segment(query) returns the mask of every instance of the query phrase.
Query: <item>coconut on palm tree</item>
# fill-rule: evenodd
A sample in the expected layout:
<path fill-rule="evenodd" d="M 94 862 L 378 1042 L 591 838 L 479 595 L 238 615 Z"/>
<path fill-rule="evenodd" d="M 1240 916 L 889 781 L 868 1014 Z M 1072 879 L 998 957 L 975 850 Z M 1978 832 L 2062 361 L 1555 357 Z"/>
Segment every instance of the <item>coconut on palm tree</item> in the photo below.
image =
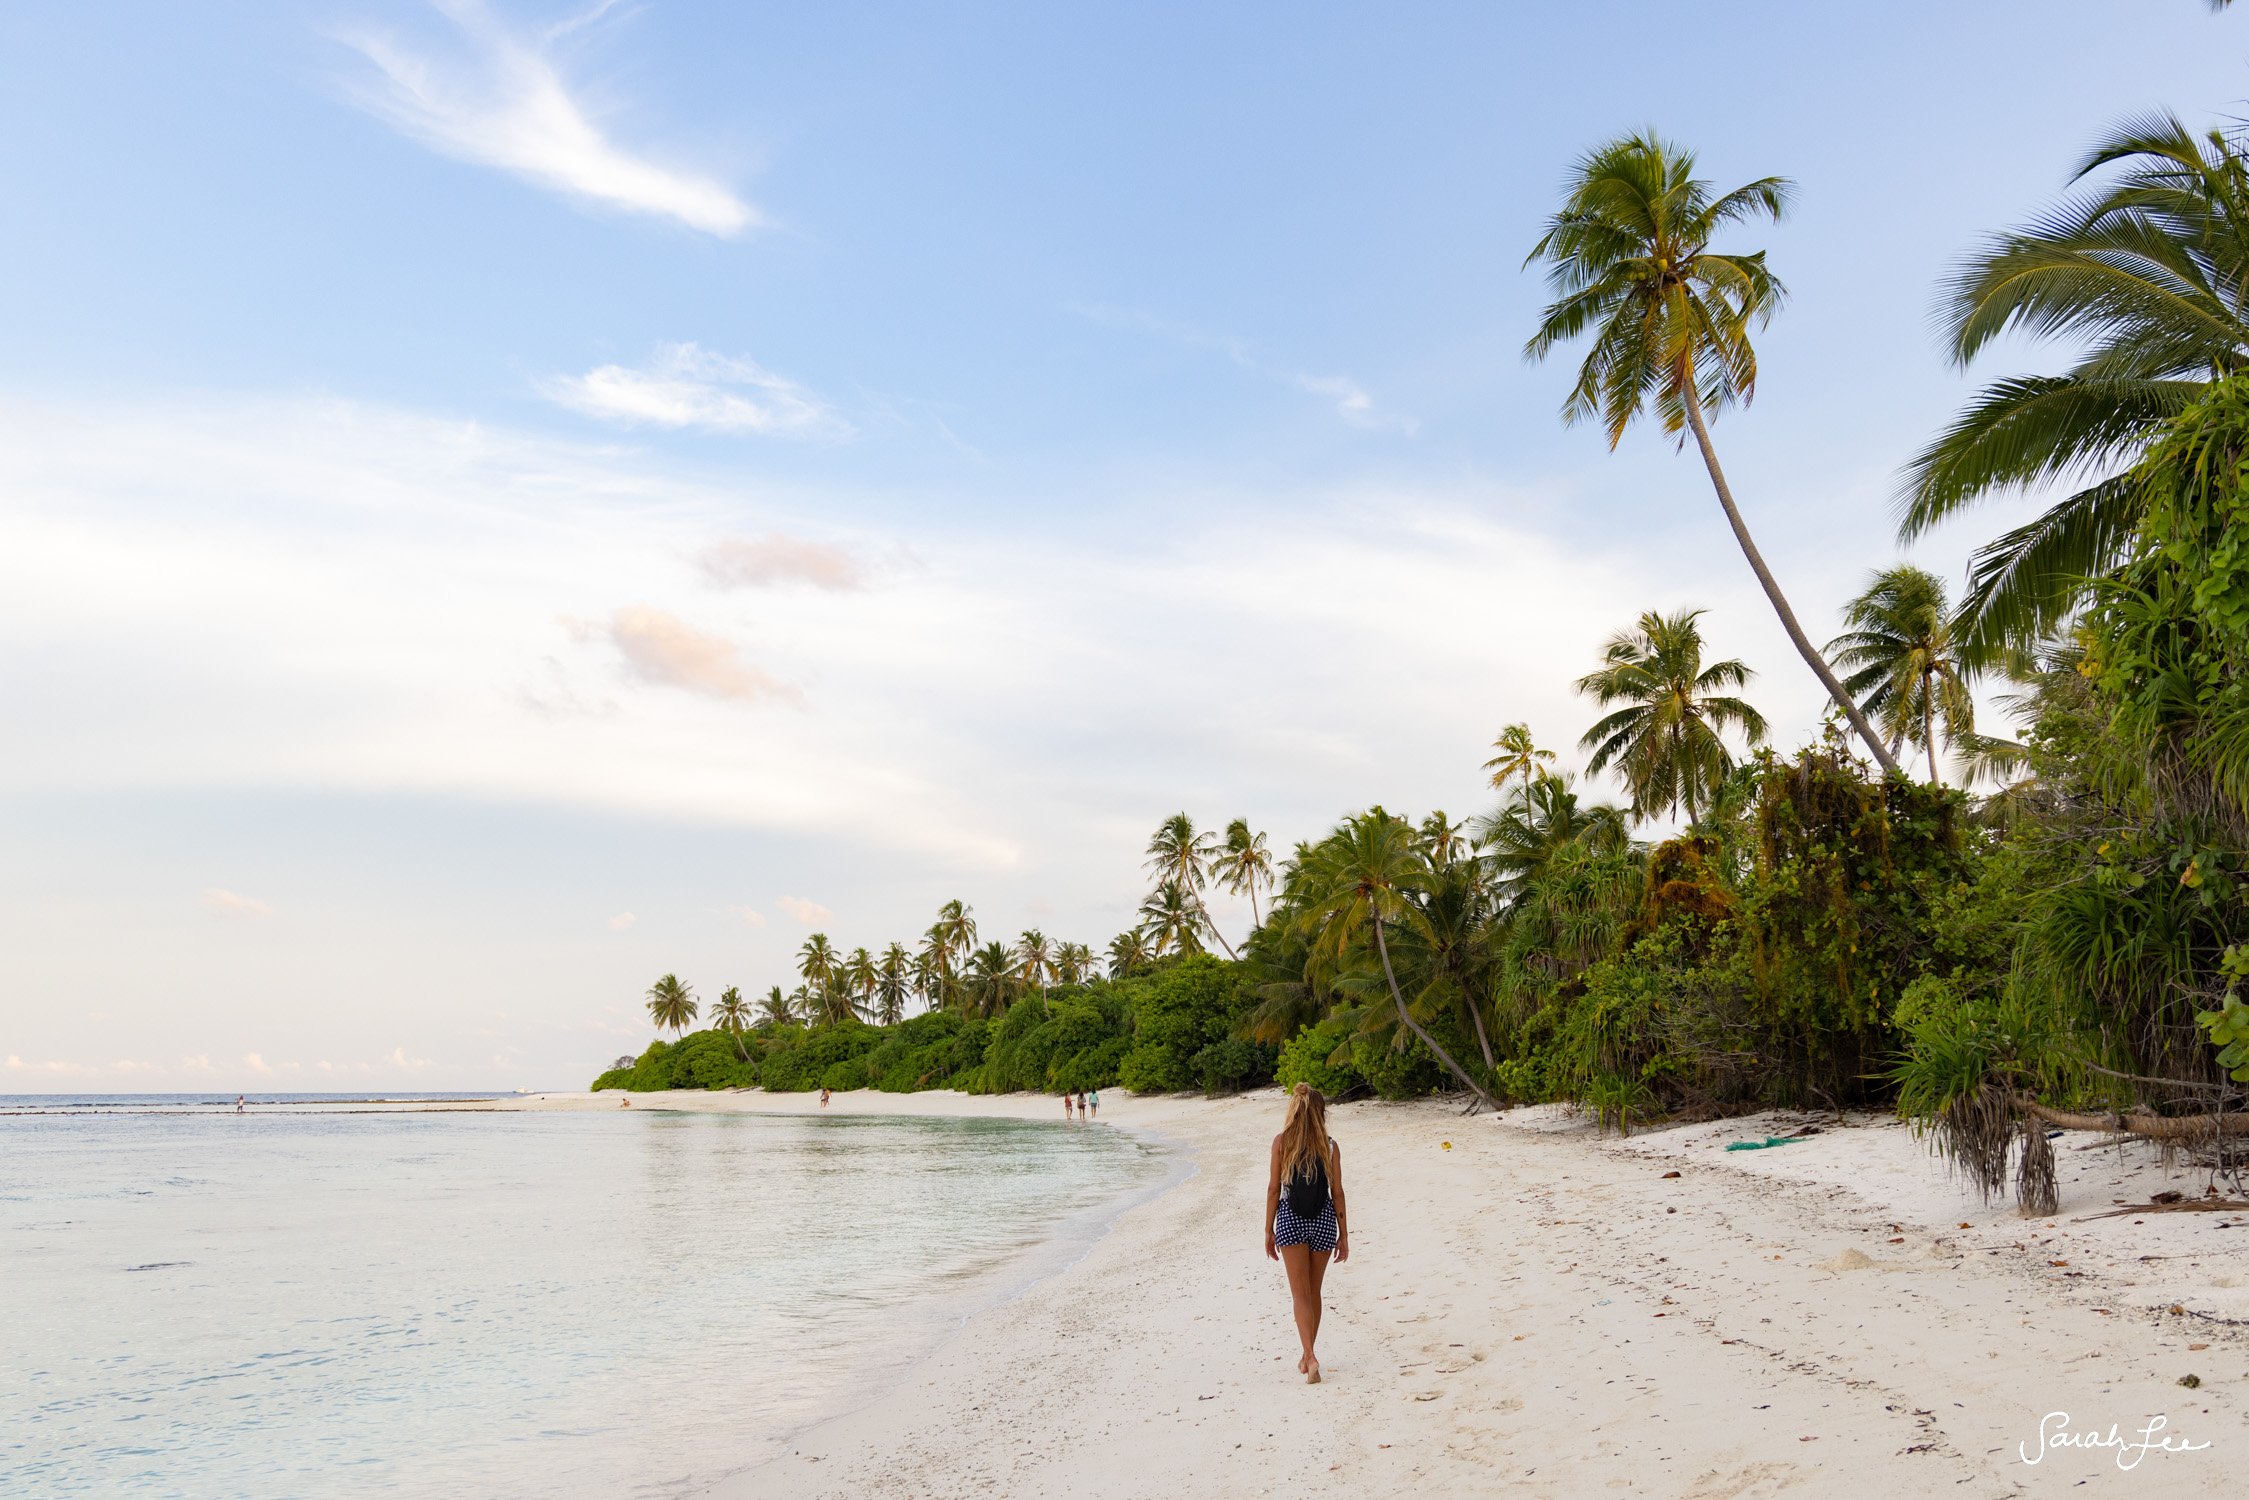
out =
<path fill-rule="evenodd" d="M 1566 422 L 1600 419 L 1612 449 L 1651 403 L 1667 434 L 1692 434 L 1734 537 L 1793 644 L 1886 772 L 1898 769 L 1889 750 L 1799 624 L 1741 516 L 1710 437 L 1707 416 L 1754 395 L 1758 368 L 1750 332 L 1767 324 L 1786 294 L 1759 253 L 1722 253 L 1709 247 L 1714 236 L 1741 223 L 1782 217 L 1793 189 L 1786 179 L 1767 176 L 1714 198 L 1706 181 L 1695 177 L 1693 154 L 1645 132 L 1613 140 L 1583 157 L 1571 177 L 1565 199 L 1524 264 L 1544 260 L 1555 297 L 1523 352 L 1537 361 L 1584 334 L 1592 340 L 1562 414 Z"/>
<path fill-rule="evenodd" d="M 1257 894 L 1260 885 L 1270 889 L 1273 877 L 1273 864 L 1266 835 L 1251 830 L 1245 819 L 1237 818 L 1228 823 L 1223 840 L 1213 857 L 1213 863 L 1222 884 L 1233 894 L 1247 896 L 1252 907 L 1254 927 L 1264 925 Z"/>
<path fill-rule="evenodd" d="M 691 989 L 673 974 L 666 973 L 646 993 L 646 1006 L 659 1029 L 671 1029 L 681 1034 L 698 1018 L 698 1003 Z"/>
<path fill-rule="evenodd" d="M 714 1027 L 731 1035 L 741 1056 L 746 1062 L 748 1054 L 741 1035 L 751 1027 L 753 1020 L 751 1007 L 736 987 L 728 986 L 711 1008 L 711 1020 Z"/>
<path fill-rule="evenodd" d="M 1644 817 L 1669 812 L 1683 804 L 1691 824 L 1716 793 L 1734 763 L 1723 736 L 1736 731 L 1752 746 L 1766 738 L 1766 722 L 1754 707 L 1725 690 L 1742 687 L 1755 674 L 1736 658 L 1705 665 L 1698 621 L 1702 610 L 1687 610 L 1668 616 L 1652 611 L 1642 615 L 1636 628 L 1617 634 L 1605 645 L 1602 668 L 1578 680 L 1576 687 L 1604 707 L 1622 704 L 1585 732 L 1580 747 L 1593 752 L 1587 770 L 1594 775 L 1614 767 L 1631 793 L 1635 813 Z"/>
<path fill-rule="evenodd" d="M 1977 551 L 1960 613 L 1962 641 L 1975 656 L 2033 643 L 2070 616 L 2090 580 L 2118 564 L 2143 509 L 2138 490 L 2119 475 L 2159 426 L 2185 409 L 2213 379 L 2249 365 L 2249 130 L 2215 130 L 2198 135 L 2169 114 L 2128 121 L 2095 146 L 2075 169 L 2074 185 L 2115 168 L 2111 178 L 1986 244 L 1959 267 L 1939 311 L 1952 360 L 1965 367 L 1995 341 L 2011 334 L 2061 341 L 2077 356 L 2062 375 L 2012 377 L 1989 386 L 1914 459 L 1904 480 L 1900 537 L 1908 540 L 1979 501 L 2062 481 L 2083 487 Z"/>
<path fill-rule="evenodd" d="M 1484 769 L 1491 773 L 1491 786 L 1502 791 L 1511 778 L 1520 777 L 1526 788 L 1535 774 L 1543 774 L 1543 766 L 1555 760 L 1555 752 L 1537 747 L 1528 724 L 1516 723 L 1505 726 L 1493 743 L 1495 755 L 1484 763 Z"/>
<path fill-rule="evenodd" d="M 1844 619 L 1853 628 L 1827 645 L 1828 653 L 1847 675 L 1846 685 L 1896 745 L 1917 743 L 1926 748 L 1931 783 L 1940 782 L 1936 748 L 1940 735 L 1948 745 L 1974 736 L 1973 700 L 1942 582 L 1922 568 L 1901 564 L 1875 573 L 1866 589 L 1847 606 Z"/>

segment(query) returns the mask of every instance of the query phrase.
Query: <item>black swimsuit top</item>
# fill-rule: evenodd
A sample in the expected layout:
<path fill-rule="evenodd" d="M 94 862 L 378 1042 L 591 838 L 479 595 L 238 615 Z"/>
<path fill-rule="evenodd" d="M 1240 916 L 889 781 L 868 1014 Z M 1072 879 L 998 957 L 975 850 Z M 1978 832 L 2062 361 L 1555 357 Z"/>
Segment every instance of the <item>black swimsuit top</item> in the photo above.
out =
<path fill-rule="evenodd" d="M 1316 1217 L 1327 1209 L 1330 1203 L 1330 1192 L 1327 1169 L 1324 1162 L 1314 1161 L 1308 1171 L 1301 1167 L 1288 1178 L 1284 1186 L 1285 1199 L 1292 1213 L 1304 1218 Z"/>

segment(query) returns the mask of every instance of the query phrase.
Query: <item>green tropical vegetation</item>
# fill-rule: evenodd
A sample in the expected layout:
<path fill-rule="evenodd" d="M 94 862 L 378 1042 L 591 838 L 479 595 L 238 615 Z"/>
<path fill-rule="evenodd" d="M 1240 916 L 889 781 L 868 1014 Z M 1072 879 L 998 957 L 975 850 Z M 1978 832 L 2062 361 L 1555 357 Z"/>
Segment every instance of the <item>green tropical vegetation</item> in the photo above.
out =
<path fill-rule="evenodd" d="M 1951 354 L 1965 362 L 2005 331 L 2072 340 L 2081 352 L 2065 375 L 2016 378 L 1986 389 L 1906 467 L 1902 540 L 2011 486 L 2062 491 L 2043 516 L 1984 545 L 1956 604 L 1940 578 L 1905 562 L 1875 567 L 1824 651 L 1814 648 L 1757 552 L 1712 448 L 1707 418 L 1755 390 L 1754 330 L 1783 295 L 1761 253 L 1711 249 L 1714 237 L 1782 214 L 1790 185 L 1770 176 L 1721 195 L 1693 176 L 1693 155 L 1648 133 L 1602 145 L 1582 159 L 1534 252 L 1555 291 L 1528 353 L 1590 340 L 1563 416 L 1601 419 L 1613 444 L 1651 404 L 1669 434 L 1693 437 L 1729 525 L 1792 642 L 1835 703 L 1810 744 L 1774 748 L 1747 662 L 1706 659 L 1699 609 L 1646 610 L 1582 665 L 1584 778 L 1611 777 L 1624 796 L 1606 801 L 1518 721 L 1501 729 L 1481 767 L 1492 803 L 1465 818 L 1366 807 L 1278 856 L 1243 818 L 1212 835 L 1181 811 L 1150 837 L 1136 922 L 1099 949 L 1029 931 L 1011 943 L 982 935 L 964 901 L 946 902 L 918 945 L 840 953 L 823 933 L 803 944 L 792 995 L 775 986 L 754 1009 L 729 988 L 702 1032 L 691 990 L 667 974 L 647 994 L 662 1039 L 595 1087 L 1226 1090 L 1307 1080 L 1334 1096 L 1454 1093 L 1477 1107 L 1564 1101 L 1614 1128 L 1768 1107 L 1893 1107 L 1917 1120 L 1981 1189 L 2052 1211 L 2052 1126 L 2119 1130 L 2224 1153 L 2249 1129 L 2249 337 L 2249 169 L 2242 135 L 2157 120 L 2122 127 L 2083 163 L 2071 198 L 1971 254 L 1943 296 Z M 1206 898 L 1214 886 L 1248 902 L 1247 930 L 1223 931 Z"/>

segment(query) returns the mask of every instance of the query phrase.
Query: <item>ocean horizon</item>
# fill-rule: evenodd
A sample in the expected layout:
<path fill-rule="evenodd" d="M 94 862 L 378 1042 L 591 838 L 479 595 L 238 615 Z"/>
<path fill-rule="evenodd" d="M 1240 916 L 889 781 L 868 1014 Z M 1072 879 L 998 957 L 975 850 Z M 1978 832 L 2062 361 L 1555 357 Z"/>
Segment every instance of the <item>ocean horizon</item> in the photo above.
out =
<path fill-rule="evenodd" d="M 960 1322 L 1072 1256 L 1126 1200 L 1163 1179 L 1164 1152 L 1118 1128 L 1004 1120 L 605 1111 L 513 1113 L 330 1108 L 410 1099 L 405 1095 L 262 1095 L 297 1108 L 233 1115 L 233 1095 L 85 1095 L 0 1098 L 0 1269 L 17 1302 L 0 1374 L 0 1492 L 59 1496 L 531 1494 L 684 1495 L 770 1454 L 788 1434 L 868 1399 Z"/>

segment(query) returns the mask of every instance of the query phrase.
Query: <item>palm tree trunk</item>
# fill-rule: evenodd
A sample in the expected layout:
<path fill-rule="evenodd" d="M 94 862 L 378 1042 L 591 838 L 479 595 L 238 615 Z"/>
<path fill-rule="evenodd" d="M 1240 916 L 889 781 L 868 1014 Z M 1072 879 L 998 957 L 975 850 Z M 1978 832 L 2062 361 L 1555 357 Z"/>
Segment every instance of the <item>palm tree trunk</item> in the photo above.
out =
<path fill-rule="evenodd" d="M 1924 703 L 1923 707 L 1924 733 L 1929 765 L 1931 784 L 1941 785 L 1935 749 L 1933 725 L 1933 682 L 1928 674 L 1924 674 Z"/>
<path fill-rule="evenodd" d="M 1497 1112 L 1502 1107 L 1488 1090 L 1467 1073 L 1455 1059 L 1412 1017 L 1395 978 L 1387 948 L 1382 922 L 1378 914 L 1371 917 L 1377 949 L 1386 979 L 1401 1021 L 1464 1086 L 1488 1107 Z"/>
<path fill-rule="evenodd" d="M 1495 1072 L 1495 1063 L 1480 1005 L 1475 1000 L 1472 993 L 1463 985 L 1463 995 L 1467 1000 L 1477 1039 L 1487 1073 Z"/>
<path fill-rule="evenodd" d="M 1689 371 L 1683 406 L 1719 501 L 1741 549 L 1796 649 L 1815 673 L 1885 772 L 1898 773 L 1898 764 L 1876 734 L 1860 708 L 1839 683 L 1825 659 L 1806 637 L 1781 589 L 1767 567 L 1733 499 L 1697 400 Z"/>

